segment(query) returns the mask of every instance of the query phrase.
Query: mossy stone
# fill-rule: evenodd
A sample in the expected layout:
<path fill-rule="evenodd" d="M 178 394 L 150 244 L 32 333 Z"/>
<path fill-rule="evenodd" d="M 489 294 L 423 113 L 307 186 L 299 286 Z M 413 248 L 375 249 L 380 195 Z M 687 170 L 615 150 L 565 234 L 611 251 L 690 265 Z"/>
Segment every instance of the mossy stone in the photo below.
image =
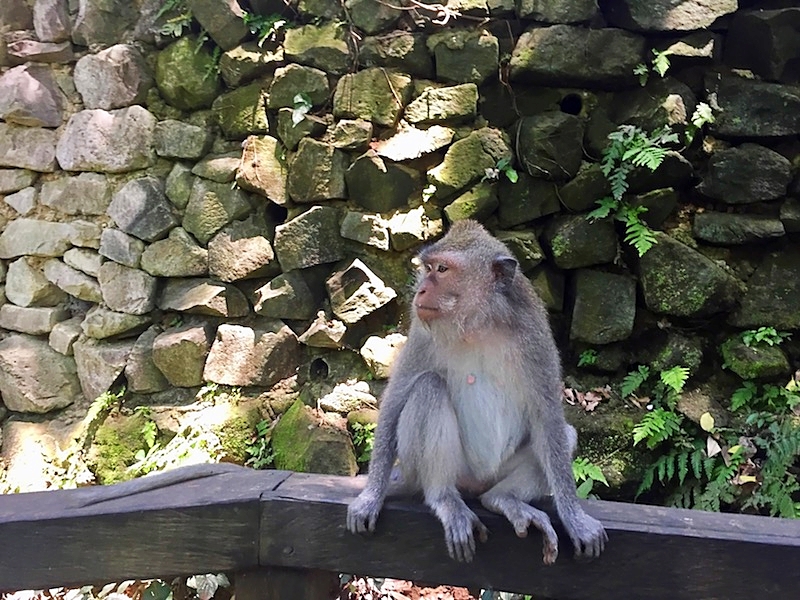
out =
<path fill-rule="evenodd" d="M 188 36 L 179 39 L 159 53 L 156 62 L 156 84 L 163 98 L 171 105 L 182 110 L 194 110 L 211 106 L 220 91 L 221 83 L 216 64 L 211 52 L 198 43 L 197 37 Z"/>
<path fill-rule="evenodd" d="M 256 82 L 219 96 L 212 104 L 212 110 L 217 114 L 220 127 L 226 139 L 243 139 L 249 135 L 267 132 L 268 128 L 266 108 L 266 96 L 263 82 Z"/>
<path fill-rule="evenodd" d="M 149 419 L 141 412 L 136 412 L 130 415 L 118 414 L 107 418 L 103 424 L 99 426 L 93 440 L 88 461 L 99 483 L 104 484 L 110 484 L 132 479 L 131 474 L 127 472 L 127 468 L 136 462 L 135 456 L 138 451 L 146 449 L 142 432 Z"/>
<path fill-rule="evenodd" d="M 726 366 L 743 379 L 764 379 L 788 374 L 791 369 L 788 360 L 782 349 L 777 346 L 770 346 L 763 344 L 748 346 L 743 342 L 740 336 L 734 336 L 725 341 L 720 347 L 720 351 Z"/>

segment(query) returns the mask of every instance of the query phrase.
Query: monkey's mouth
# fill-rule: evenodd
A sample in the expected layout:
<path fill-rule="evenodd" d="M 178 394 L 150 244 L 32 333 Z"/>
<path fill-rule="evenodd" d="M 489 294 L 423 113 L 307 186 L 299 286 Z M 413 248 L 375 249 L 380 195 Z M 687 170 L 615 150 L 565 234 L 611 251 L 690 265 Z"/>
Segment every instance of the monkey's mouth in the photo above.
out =
<path fill-rule="evenodd" d="M 438 316 L 439 309 L 419 304 L 418 303 L 415 307 L 417 315 L 421 320 L 425 321 L 430 320 Z"/>

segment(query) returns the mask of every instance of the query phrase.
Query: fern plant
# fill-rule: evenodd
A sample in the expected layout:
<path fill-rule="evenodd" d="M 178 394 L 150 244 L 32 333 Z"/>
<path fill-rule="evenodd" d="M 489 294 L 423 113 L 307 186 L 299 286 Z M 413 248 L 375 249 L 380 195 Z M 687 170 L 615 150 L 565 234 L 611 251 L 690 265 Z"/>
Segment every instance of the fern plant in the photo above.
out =
<path fill-rule="evenodd" d="M 681 426 L 683 419 L 683 415 L 674 412 L 670 410 L 658 407 L 645 414 L 639 423 L 634 426 L 633 431 L 634 446 L 644 440 L 648 449 L 653 449 L 676 434 L 681 432 Z"/>
<path fill-rule="evenodd" d="M 592 491 L 595 483 L 601 483 L 608 487 L 608 483 L 602 469 L 597 465 L 586 458 L 582 457 L 576 457 L 572 464 L 573 476 L 577 484 L 577 495 L 581 498 L 585 499 L 590 497 Z"/>
<path fill-rule="evenodd" d="M 653 171 L 661 165 L 671 144 L 678 142 L 678 137 L 667 125 L 649 135 L 638 126 L 623 124 L 608 136 L 609 142 L 603 153 L 601 168 L 611 187 L 611 196 L 605 197 L 595 203 L 599 206 L 587 215 L 587 219 L 593 221 L 604 218 L 613 217 L 625 224 L 625 241 L 633 246 L 641 257 L 657 242 L 654 233 L 641 219 L 641 214 L 647 211 L 647 207 L 630 205 L 623 198 L 629 187 L 628 176 L 636 167 L 645 167 Z"/>

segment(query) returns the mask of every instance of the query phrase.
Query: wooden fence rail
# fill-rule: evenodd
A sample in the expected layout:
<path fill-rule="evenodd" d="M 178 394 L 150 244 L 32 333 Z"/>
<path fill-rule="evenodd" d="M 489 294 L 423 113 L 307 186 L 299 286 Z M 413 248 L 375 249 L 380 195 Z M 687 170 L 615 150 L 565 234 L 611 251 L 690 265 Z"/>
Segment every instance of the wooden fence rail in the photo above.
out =
<path fill-rule="evenodd" d="M 582 564 L 571 559 L 569 543 L 561 534 L 561 553 L 555 566 L 547 567 L 541 563 L 541 538 L 534 533 L 520 540 L 500 517 L 475 508 L 493 534 L 472 563 L 464 565 L 448 559 L 440 525 L 423 505 L 410 499 L 389 500 L 374 536 L 355 536 L 344 529 L 346 506 L 362 487 L 363 479 L 269 471 L 226 468 L 213 475 L 127 496 L 123 483 L 116 498 L 97 503 L 95 488 L 0 496 L 0 591 L 7 591 L 227 571 L 236 573 L 237 600 L 273 599 L 292 600 L 331 598 L 329 587 L 339 572 L 529 593 L 538 599 L 570 600 L 780 598 L 800 598 L 800 522 L 742 515 L 719 514 L 599 501 L 586 502 L 587 511 L 603 522 L 610 536 L 606 551 L 597 561 Z"/>

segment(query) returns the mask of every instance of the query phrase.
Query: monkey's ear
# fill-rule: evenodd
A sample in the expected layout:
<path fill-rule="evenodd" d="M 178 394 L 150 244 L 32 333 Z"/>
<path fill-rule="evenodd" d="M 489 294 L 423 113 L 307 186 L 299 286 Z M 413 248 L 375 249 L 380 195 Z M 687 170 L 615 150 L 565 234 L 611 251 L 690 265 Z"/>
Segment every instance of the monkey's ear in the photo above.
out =
<path fill-rule="evenodd" d="M 512 257 L 505 255 L 499 255 L 493 260 L 492 269 L 497 283 L 504 287 L 508 286 L 513 281 L 518 263 L 517 260 Z"/>

